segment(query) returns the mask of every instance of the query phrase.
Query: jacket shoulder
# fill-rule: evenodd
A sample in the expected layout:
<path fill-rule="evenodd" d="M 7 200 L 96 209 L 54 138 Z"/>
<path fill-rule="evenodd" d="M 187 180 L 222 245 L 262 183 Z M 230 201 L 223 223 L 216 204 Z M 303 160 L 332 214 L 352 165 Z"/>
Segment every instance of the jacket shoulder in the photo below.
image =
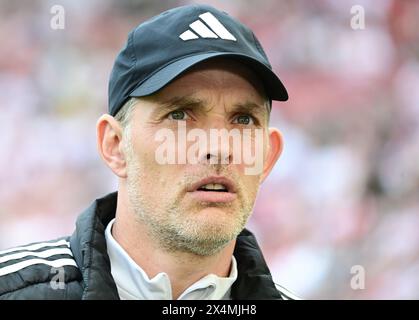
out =
<path fill-rule="evenodd" d="M 275 283 L 275 286 L 280 295 L 283 300 L 302 300 L 302 298 L 298 296 L 284 287 L 279 284 Z"/>
<path fill-rule="evenodd" d="M 65 237 L 54 240 L 34 243 L 27 245 L 0 251 L 0 299 L 66 299 L 64 298 L 76 299 L 79 291 L 81 297 L 81 274 L 74 259 L 70 246 L 69 237 Z"/>

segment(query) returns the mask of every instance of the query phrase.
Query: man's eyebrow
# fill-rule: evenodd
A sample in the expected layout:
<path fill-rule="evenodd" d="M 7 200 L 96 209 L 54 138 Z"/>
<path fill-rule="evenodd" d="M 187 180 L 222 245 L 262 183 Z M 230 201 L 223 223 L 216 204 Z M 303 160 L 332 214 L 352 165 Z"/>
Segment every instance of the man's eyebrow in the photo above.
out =
<path fill-rule="evenodd" d="M 199 106 L 203 106 L 206 102 L 200 99 L 188 96 L 183 96 L 181 97 L 175 97 L 168 100 L 162 103 L 160 107 L 163 108 L 167 109 L 183 107 L 183 108 L 190 107 Z"/>
<path fill-rule="evenodd" d="M 269 107 L 265 104 L 261 105 L 251 101 L 246 101 L 242 103 L 235 104 L 232 109 L 231 112 L 243 112 L 254 113 L 258 114 L 262 116 L 266 115 L 267 117 L 269 114 Z"/>
<path fill-rule="evenodd" d="M 174 97 L 168 100 L 164 101 L 155 109 L 154 114 L 158 114 L 180 108 L 189 108 L 194 109 L 200 107 L 202 108 L 205 104 L 205 101 L 204 101 L 200 99 L 188 96 L 183 96 L 181 97 Z"/>
<path fill-rule="evenodd" d="M 153 112 L 154 115 L 160 115 L 163 113 L 171 111 L 178 109 L 190 109 L 197 110 L 201 112 L 207 111 L 206 101 L 192 96 L 177 96 L 162 102 L 160 104 Z M 229 110 L 228 113 L 250 113 L 258 115 L 264 117 L 264 116 L 269 117 L 269 107 L 265 104 L 259 104 L 252 101 L 245 101 L 234 104 Z"/>

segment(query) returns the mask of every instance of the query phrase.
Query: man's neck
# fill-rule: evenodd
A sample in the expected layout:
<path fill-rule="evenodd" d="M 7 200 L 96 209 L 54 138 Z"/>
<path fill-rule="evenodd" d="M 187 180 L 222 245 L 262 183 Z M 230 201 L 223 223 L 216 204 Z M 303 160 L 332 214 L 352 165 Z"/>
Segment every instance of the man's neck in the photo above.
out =
<path fill-rule="evenodd" d="M 130 217 L 128 212 L 117 209 L 117 215 L 112 230 L 112 235 L 119 244 L 128 254 L 146 273 L 150 279 L 162 272 L 167 273 L 171 282 L 173 299 L 177 299 L 188 287 L 203 277 L 209 274 L 214 274 L 220 277 L 227 277 L 230 272 L 231 260 L 235 244 L 235 240 L 230 243 L 217 254 L 210 256 L 201 256 L 185 252 L 170 252 L 159 247 L 153 239 L 151 239 L 144 225 L 138 222 L 138 220 Z"/>

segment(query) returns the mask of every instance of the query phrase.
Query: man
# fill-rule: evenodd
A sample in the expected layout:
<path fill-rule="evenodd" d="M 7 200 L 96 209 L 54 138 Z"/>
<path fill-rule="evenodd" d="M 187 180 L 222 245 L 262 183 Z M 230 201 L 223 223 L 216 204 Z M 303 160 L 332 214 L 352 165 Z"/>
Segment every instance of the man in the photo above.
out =
<path fill-rule="evenodd" d="M 244 227 L 252 211 L 260 183 L 267 177 L 282 151 L 283 141 L 279 130 L 268 127 L 271 100 L 288 100 L 287 91 L 272 70 L 262 47 L 249 29 L 226 14 L 208 6 L 194 5 L 172 9 L 140 25 L 130 33 L 126 44 L 116 59 L 109 81 L 109 113 L 100 117 L 97 124 L 98 150 L 104 162 L 119 179 L 118 192 L 97 200 L 78 218 L 75 231 L 71 237 L 0 251 L 0 298 L 5 299 L 287 299 L 291 296 L 286 290 L 275 285 L 254 236 Z M 219 141 L 226 132 L 228 140 Z"/>

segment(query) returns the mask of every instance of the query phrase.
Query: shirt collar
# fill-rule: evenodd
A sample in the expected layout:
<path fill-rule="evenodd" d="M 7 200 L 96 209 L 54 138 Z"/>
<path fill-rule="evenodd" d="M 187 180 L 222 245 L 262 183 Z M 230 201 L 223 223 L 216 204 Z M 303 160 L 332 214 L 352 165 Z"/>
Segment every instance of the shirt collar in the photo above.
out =
<path fill-rule="evenodd" d="M 143 269 L 138 265 L 134 261 L 112 236 L 111 230 L 115 219 L 112 219 L 106 228 L 105 235 L 108 253 L 111 265 L 111 272 L 117 287 L 120 298 L 124 300 L 131 300 L 135 299 L 142 300 L 172 300 L 172 294 L 170 280 L 167 274 L 162 272 L 150 279 Z M 238 273 L 236 259 L 232 256 L 231 270 L 229 277 L 219 277 L 214 274 L 210 274 L 202 278 L 190 286 L 179 296 L 178 300 L 204 299 L 215 300 L 230 299 L 230 291 L 232 284 L 236 281 Z"/>

